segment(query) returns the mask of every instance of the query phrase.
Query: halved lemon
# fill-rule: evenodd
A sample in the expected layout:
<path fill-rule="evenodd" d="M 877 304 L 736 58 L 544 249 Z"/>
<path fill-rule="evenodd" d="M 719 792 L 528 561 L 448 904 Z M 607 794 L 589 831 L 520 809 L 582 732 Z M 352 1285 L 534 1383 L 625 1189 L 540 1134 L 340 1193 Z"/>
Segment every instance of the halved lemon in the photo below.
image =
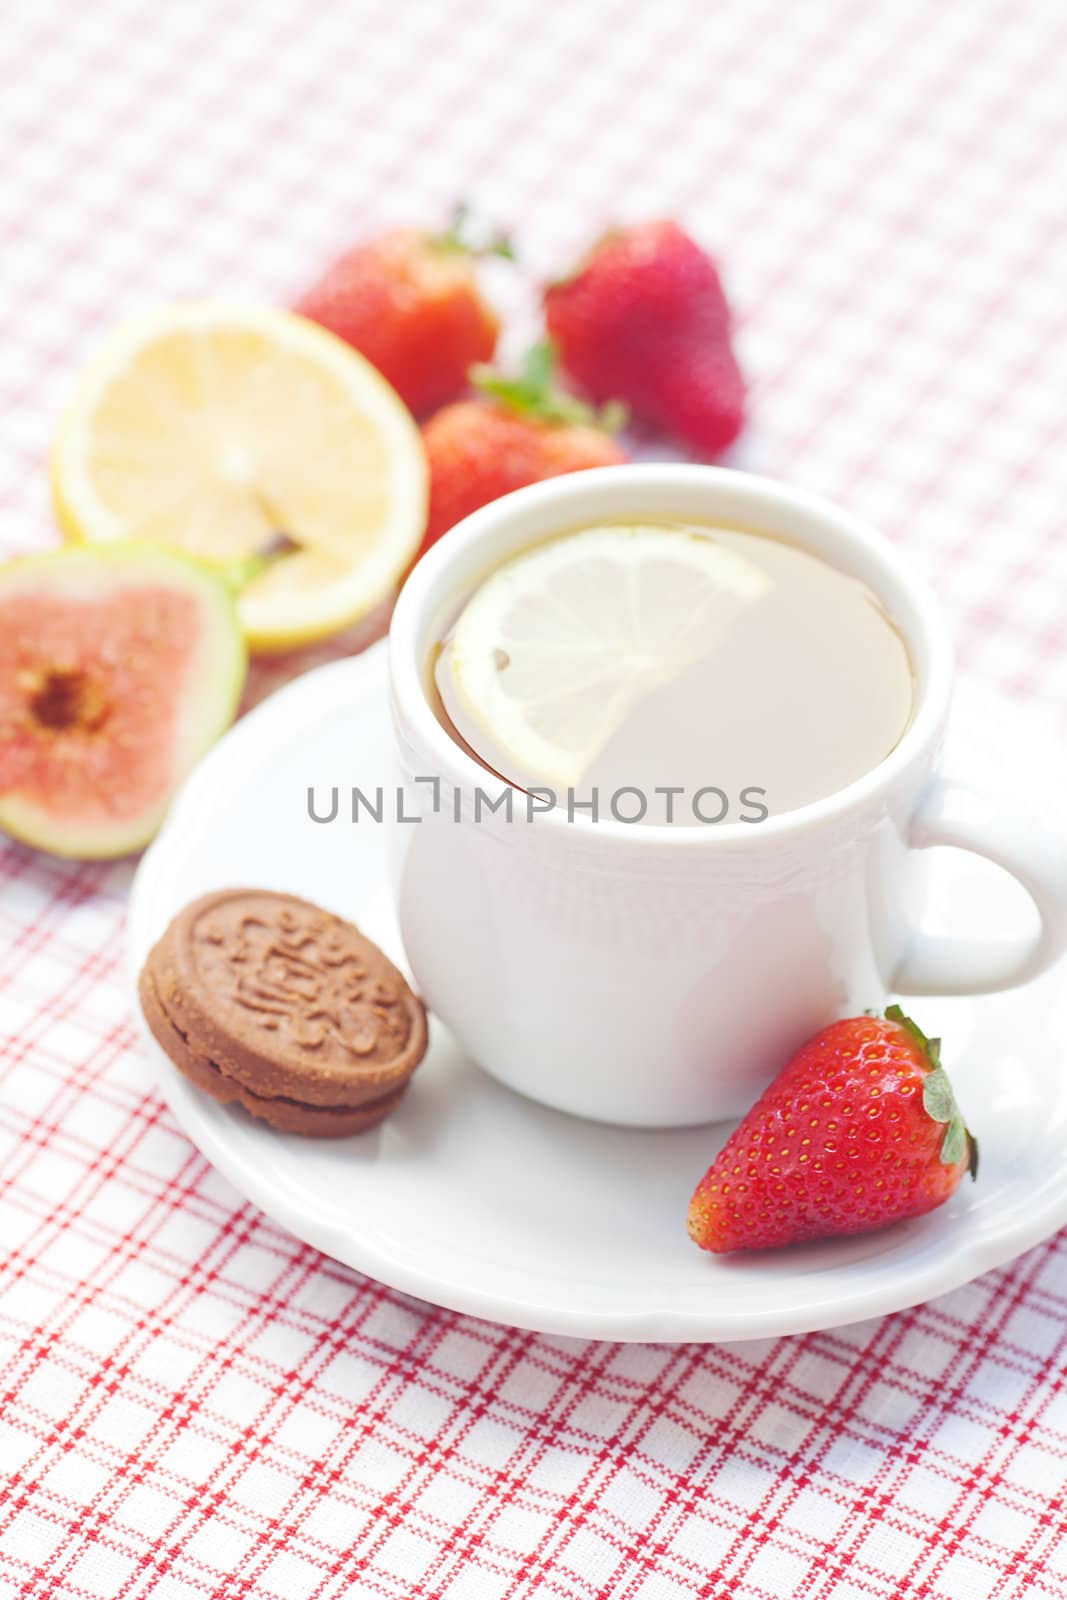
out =
<path fill-rule="evenodd" d="M 700 659 L 743 608 L 765 593 L 769 580 L 759 568 L 709 535 L 661 525 L 601 525 L 556 538 L 505 563 L 477 590 L 461 612 L 437 665 L 437 679 L 446 708 L 459 729 L 496 771 L 518 783 L 577 784 L 641 696 L 670 681 Z"/>
<path fill-rule="evenodd" d="M 250 575 L 241 588 L 237 607 L 249 644 L 262 652 L 284 649 L 338 632 L 374 608 L 398 582 L 418 547 L 426 521 L 427 471 L 417 426 L 396 393 L 363 357 L 329 333 L 297 314 L 254 304 L 203 301 L 168 306 L 119 327 L 81 377 L 53 448 L 52 481 L 58 517 L 69 538 L 95 543 L 134 540 L 180 550 Z"/>

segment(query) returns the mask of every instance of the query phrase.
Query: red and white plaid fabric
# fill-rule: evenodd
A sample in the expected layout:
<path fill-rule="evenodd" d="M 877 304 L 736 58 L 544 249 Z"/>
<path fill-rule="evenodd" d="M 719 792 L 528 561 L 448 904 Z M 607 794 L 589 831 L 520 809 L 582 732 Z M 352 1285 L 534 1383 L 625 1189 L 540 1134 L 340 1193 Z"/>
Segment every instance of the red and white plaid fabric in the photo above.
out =
<path fill-rule="evenodd" d="M 0 548 L 9 553 L 53 540 L 44 462 L 66 385 L 105 326 L 146 301 L 217 292 L 289 297 L 343 245 L 386 220 L 438 220 L 458 195 L 513 230 L 528 266 L 550 275 L 616 216 L 678 214 L 723 257 L 755 396 L 745 462 L 835 497 L 888 529 L 934 580 L 957 629 L 964 673 L 1064 718 L 1067 596 L 1067 232 L 1063 201 L 1067 116 L 1067 14 L 1059 0 L 893 0 L 893 4 L 588 0 L 577 6 L 478 0 L 150 4 L 150 0 L 14 1 L 0 20 Z M 1062 1236 L 969 1287 L 914 1311 L 828 1334 L 724 1348 L 595 1345 L 489 1326 L 414 1302 L 333 1264 L 272 1226 L 216 1176 L 170 1121 L 136 1048 L 120 961 L 128 866 L 63 866 L 6 843 L 0 858 L 0 1597 L 444 1600 L 721 1600 L 1003 1600 L 1067 1595 L 1067 1250 Z M 533 326 L 534 296 L 502 271 L 495 285 L 521 344 Z"/>

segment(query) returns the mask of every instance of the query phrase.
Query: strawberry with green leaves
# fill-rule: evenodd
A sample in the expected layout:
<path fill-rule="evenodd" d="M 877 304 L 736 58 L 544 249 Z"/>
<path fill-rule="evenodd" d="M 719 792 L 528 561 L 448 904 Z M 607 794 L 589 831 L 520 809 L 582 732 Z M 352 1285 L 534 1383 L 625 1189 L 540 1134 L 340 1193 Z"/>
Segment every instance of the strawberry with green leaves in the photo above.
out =
<path fill-rule="evenodd" d="M 766 1248 L 825 1237 L 867 1232 L 935 1209 L 953 1194 L 966 1172 L 977 1176 L 977 1143 L 966 1127 L 940 1059 L 940 1040 L 930 1039 L 896 1006 L 889 1006 L 883 1018 L 870 1015 L 834 1022 L 801 1048 L 738 1126 L 698 1185 L 689 1208 L 689 1234 L 700 1247 L 715 1252 Z"/>
<path fill-rule="evenodd" d="M 473 363 L 488 361 L 494 353 L 499 329 L 498 318 L 479 290 L 475 274 L 475 257 L 486 253 L 511 257 L 509 242 L 499 234 L 483 246 L 467 242 L 464 211 L 459 208 L 449 229 L 440 235 L 410 228 L 394 228 L 344 254 L 298 302 L 295 309 L 355 347 L 381 372 L 416 416 L 423 416 L 466 391 L 468 370 Z"/>
<path fill-rule="evenodd" d="M 620 407 L 608 405 L 599 413 L 556 386 L 554 379 L 554 351 L 547 341 L 530 350 L 522 374 L 511 378 L 484 367 L 472 368 L 471 377 L 479 397 L 456 403 L 436 413 L 421 430 L 430 468 L 430 503 L 427 530 L 421 550 L 425 550 L 453 525 L 493 499 L 540 480 L 582 469 L 625 462 L 627 457 L 612 435 L 625 419 Z"/>

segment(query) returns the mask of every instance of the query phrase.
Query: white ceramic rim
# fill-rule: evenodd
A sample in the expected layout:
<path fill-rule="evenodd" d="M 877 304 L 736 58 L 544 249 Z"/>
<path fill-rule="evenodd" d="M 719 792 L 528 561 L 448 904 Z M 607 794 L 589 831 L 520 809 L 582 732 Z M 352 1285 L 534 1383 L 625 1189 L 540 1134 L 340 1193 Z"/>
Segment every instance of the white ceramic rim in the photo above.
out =
<path fill-rule="evenodd" d="M 600 519 L 619 520 L 620 512 L 604 512 L 603 499 L 620 491 L 634 501 L 633 518 L 665 516 L 655 509 L 658 494 L 677 491 L 707 498 L 705 515 L 774 532 L 794 515 L 818 523 L 831 542 L 880 571 L 873 586 L 905 638 L 916 674 L 916 705 L 911 722 L 897 746 L 875 767 L 833 795 L 762 821 L 757 829 L 740 821 L 699 829 L 568 817 L 562 806 L 536 812 L 539 827 L 579 829 L 607 841 L 675 849 L 711 848 L 781 837 L 837 820 L 887 792 L 938 743 L 948 715 L 954 657 L 942 614 L 933 592 L 883 534 L 828 501 L 772 479 L 734 469 L 682 463 L 631 464 L 583 471 L 541 482 L 498 499 L 457 524 L 421 558 L 400 593 L 389 630 L 389 667 L 394 719 L 414 732 L 434 771 L 454 788 L 470 791 L 485 783 L 485 770 L 450 739 L 429 705 L 423 679 L 427 630 L 439 620 L 452 569 L 479 550 L 488 569 L 493 563 L 502 533 L 529 512 L 547 518 L 558 533 Z M 715 506 L 726 499 L 733 506 L 728 516 Z"/>

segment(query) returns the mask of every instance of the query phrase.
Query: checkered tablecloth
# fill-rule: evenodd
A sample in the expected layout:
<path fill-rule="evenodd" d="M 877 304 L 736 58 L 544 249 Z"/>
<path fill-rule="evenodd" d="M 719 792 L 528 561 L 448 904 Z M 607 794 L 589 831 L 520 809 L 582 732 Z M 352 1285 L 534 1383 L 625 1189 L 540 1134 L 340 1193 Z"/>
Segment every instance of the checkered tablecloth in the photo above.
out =
<path fill-rule="evenodd" d="M 43 463 L 69 378 L 108 323 L 149 300 L 222 292 L 289 297 L 344 244 L 387 220 L 437 221 L 459 194 L 513 231 L 530 270 L 556 273 L 604 222 L 652 214 L 678 214 L 723 257 L 755 398 L 744 462 L 835 497 L 890 531 L 935 581 L 958 634 L 962 671 L 1067 721 L 1067 227 L 1067 12 L 1060 1 L 580 0 L 353 0 L 347 3 L 9 0 L 0 13 L 0 548 L 9 553 L 54 539 Z M 1067 1595 L 1067 1248 L 1061 1236 L 961 1291 L 887 1320 L 792 1340 L 710 1348 L 589 1344 L 483 1324 L 406 1299 L 302 1247 L 242 1201 L 183 1138 L 148 1081 L 128 1013 L 120 959 L 130 866 L 61 865 L 5 843 L 0 859 L 0 1597 L 460 1600 L 722 1600 L 1003 1600 Z M 492 281 L 519 347 L 532 330 L 536 298 L 503 268 Z"/>

